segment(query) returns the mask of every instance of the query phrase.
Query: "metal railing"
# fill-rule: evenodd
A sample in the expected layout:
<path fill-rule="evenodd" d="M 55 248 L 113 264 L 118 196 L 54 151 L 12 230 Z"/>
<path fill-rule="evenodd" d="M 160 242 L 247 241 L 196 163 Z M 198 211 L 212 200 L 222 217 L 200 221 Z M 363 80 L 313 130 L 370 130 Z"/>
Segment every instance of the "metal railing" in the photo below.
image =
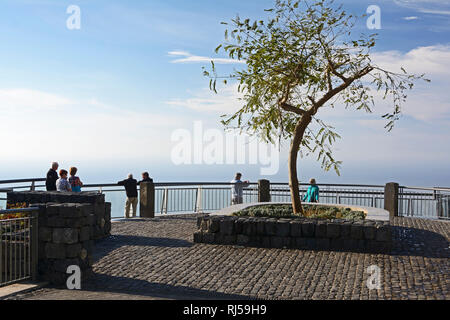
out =
<path fill-rule="evenodd" d="M 355 205 L 382 208 L 384 207 L 384 186 L 378 185 L 369 185 L 327 184 L 317 184 L 320 190 L 319 195 L 319 202 L 324 203 L 336 204 Z M 290 202 L 291 198 L 289 185 L 286 183 L 271 183 L 271 201 L 276 202 Z M 309 185 L 302 183 L 300 186 L 300 194 L 302 198 L 306 192 Z"/>
<path fill-rule="evenodd" d="M 215 182 L 166 182 L 164 183 L 155 183 L 155 212 L 161 214 L 215 211 L 231 205 L 231 183 Z M 399 216 L 430 218 L 449 219 L 450 195 L 450 188 L 429 188 L 400 186 L 398 200 Z M 329 184 L 318 184 L 320 191 L 320 202 L 374 207 L 379 208 L 384 208 L 384 185 Z M 1 197 L 2 193 L 11 190 L 35 190 L 44 189 L 45 185 L 36 184 L 46 179 L 31 179 L 9 180 L 0 181 L 0 200 L 5 199 Z M 120 203 L 122 208 L 125 201 L 124 188 L 114 184 L 86 184 L 82 190 L 99 190 L 107 195 L 107 202 Z M 291 202 L 290 192 L 288 183 L 272 183 L 270 191 L 272 202 Z M 249 187 L 244 189 L 244 203 L 256 202 L 258 198 L 258 183 L 251 183 Z M 302 198 L 307 189 L 308 184 L 300 184 L 300 191 Z M 122 211 L 115 216 L 123 216 Z"/>
<path fill-rule="evenodd" d="M 38 250 L 38 216 L 38 208 L 27 208 L 25 209 L 0 210 L 0 287 L 28 279 L 36 280 L 37 276 Z M 16 216 L 16 214 L 22 214 L 25 216 Z"/>
<path fill-rule="evenodd" d="M 450 219 L 449 211 L 450 197 L 450 188 L 434 188 L 412 187 L 407 187 L 403 186 L 399 188 L 399 216 L 427 218 Z"/>

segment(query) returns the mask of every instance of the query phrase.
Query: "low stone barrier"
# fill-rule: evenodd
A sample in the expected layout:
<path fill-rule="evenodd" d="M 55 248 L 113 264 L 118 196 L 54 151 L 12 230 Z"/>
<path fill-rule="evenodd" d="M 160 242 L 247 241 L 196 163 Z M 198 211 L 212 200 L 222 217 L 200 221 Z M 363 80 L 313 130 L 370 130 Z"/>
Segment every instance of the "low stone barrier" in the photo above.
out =
<path fill-rule="evenodd" d="M 389 252 L 391 248 L 391 228 L 388 221 L 376 221 L 372 220 L 352 221 L 339 219 L 329 220 L 302 218 L 294 218 L 290 219 L 284 218 L 243 217 L 212 215 L 198 217 L 197 224 L 199 230 L 194 233 L 194 242 L 199 243 L 232 245 L 262 247 L 267 248 L 289 248 L 315 250 L 336 250 L 372 252 Z"/>
<path fill-rule="evenodd" d="M 28 207 L 31 204 L 61 203 L 74 204 L 79 204 L 86 203 L 92 205 L 92 212 L 94 215 L 94 220 L 92 228 L 93 232 L 91 239 L 98 240 L 106 237 L 110 235 L 111 227 L 111 203 L 105 201 L 105 195 L 98 192 L 82 192 L 78 193 L 62 192 L 29 191 L 28 191 L 21 192 L 7 192 L 7 204 L 25 203 Z"/>
<path fill-rule="evenodd" d="M 48 281 L 52 284 L 60 286 L 65 286 L 67 279 L 70 275 L 66 273 L 69 266 L 74 265 L 80 267 L 82 279 L 85 279 L 91 275 L 92 271 L 94 241 L 94 228 L 96 218 L 94 212 L 94 203 L 48 203 L 44 204 L 40 203 L 35 204 L 31 203 L 30 206 L 39 208 L 38 223 L 38 277 L 42 280 Z"/>

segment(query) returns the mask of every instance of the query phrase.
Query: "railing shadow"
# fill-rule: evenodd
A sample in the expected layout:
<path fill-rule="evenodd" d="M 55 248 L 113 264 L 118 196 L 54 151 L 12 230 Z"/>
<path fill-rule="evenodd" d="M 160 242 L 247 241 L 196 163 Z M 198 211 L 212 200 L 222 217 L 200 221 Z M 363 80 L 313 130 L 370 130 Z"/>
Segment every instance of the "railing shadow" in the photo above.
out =
<path fill-rule="evenodd" d="M 129 299 L 126 295 L 145 296 L 159 299 L 196 300 L 246 300 L 257 299 L 253 297 L 235 294 L 228 294 L 209 290 L 201 289 L 185 286 L 173 285 L 151 282 L 146 280 L 127 277 L 114 276 L 94 273 L 82 285 L 82 290 L 86 291 L 102 293 L 109 293 L 124 294 L 123 299 Z"/>
<path fill-rule="evenodd" d="M 390 255 L 392 255 L 422 256 L 428 258 L 450 258 L 449 240 L 442 234 L 426 230 L 408 227 L 396 226 L 392 226 L 392 247 Z"/>
<path fill-rule="evenodd" d="M 193 243 L 185 240 L 179 239 L 170 238 L 154 237 L 149 237 L 129 235 L 112 235 L 104 239 L 97 241 L 96 240 L 93 256 L 95 262 L 99 260 L 103 257 L 107 255 L 112 251 L 124 246 L 144 246 L 155 247 L 178 248 L 188 248 L 193 246 Z"/>

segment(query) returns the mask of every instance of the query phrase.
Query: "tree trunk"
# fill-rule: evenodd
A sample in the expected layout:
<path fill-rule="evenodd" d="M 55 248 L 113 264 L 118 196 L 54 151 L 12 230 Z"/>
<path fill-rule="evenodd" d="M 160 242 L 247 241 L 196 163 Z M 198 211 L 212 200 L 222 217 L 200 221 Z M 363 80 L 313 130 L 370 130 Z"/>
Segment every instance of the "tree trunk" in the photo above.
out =
<path fill-rule="evenodd" d="M 303 215 L 303 210 L 301 204 L 299 189 L 299 183 L 297 173 L 297 162 L 298 154 L 305 130 L 311 121 L 311 115 L 303 115 L 299 120 L 296 125 L 293 137 L 290 148 L 289 157 L 289 183 L 292 201 L 293 213 L 297 215 Z"/>

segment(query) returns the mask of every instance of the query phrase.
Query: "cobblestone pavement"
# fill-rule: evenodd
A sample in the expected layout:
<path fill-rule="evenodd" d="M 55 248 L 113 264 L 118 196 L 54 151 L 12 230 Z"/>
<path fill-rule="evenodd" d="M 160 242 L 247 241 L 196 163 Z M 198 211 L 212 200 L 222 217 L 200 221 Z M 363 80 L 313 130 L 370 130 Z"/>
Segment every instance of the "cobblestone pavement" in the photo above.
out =
<path fill-rule="evenodd" d="M 94 268 L 95 274 L 88 283 L 83 284 L 83 291 L 73 291 L 47 288 L 16 296 L 11 299 L 255 299 L 450 299 L 449 250 L 450 222 L 408 218 L 396 218 L 393 222 L 394 249 L 391 254 L 370 254 L 350 252 L 335 252 L 280 249 L 247 248 L 193 243 L 193 234 L 196 229 L 196 215 L 158 218 L 147 220 L 117 222 L 113 224 L 112 236 L 97 243 Z M 366 284 L 370 275 L 366 269 L 373 264 L 381 268 L 381 288 L 369 290 Z"/>

